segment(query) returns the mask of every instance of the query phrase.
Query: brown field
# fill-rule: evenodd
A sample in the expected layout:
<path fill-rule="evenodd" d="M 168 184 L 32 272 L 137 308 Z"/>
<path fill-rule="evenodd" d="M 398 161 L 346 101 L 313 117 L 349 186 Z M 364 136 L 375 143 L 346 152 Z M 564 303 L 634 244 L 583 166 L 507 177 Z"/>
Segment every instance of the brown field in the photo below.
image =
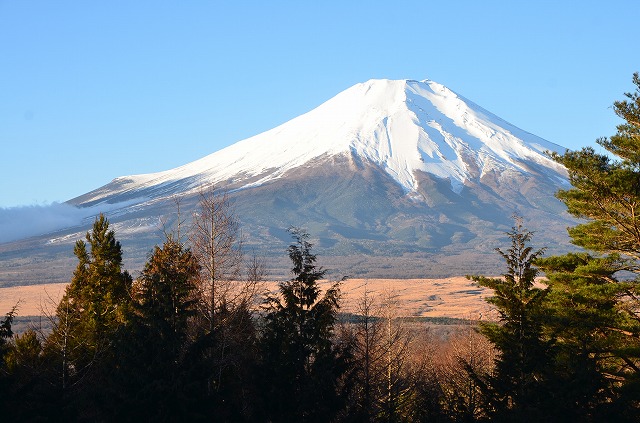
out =
<path fill-rule="evenodd" d="M 19 286 L 0 288 L 0 315 L 10 311 L 13 306 L 17 305 L 17 316 L 38 316 L 43 314 L 41 310 L 47 311 L 51 314 L 64 293 L 67 283 L 56 283 L 50 284 Z"/>
<path fill-rule="evenodd" d="M 443 317 L 473 319 L 487 319 L 494 316 L 491 307 L 483 300 L 490 294 L 490 290 L 476 286 L 473 282 L 463 277 L 453 277 L 442 279 L 351 279 L 343 282 L 341 290 L 343 295 L 341 311 L 346 312 L 357 313 L 359 301 L 366 289 L 371 297 L 380 299 L 385 296 L 393 296 L 398 308 L 398 315 L 410 317 Z M 0 315 L 5 313 L 18 303 L 18 316 L 37 316 L 42 314 L 41 309 L 53 311 L 57 303 L 63 295 L 66 284 L 52 284 L 21 286 L 0 288 Z M 267 290 L 277 290 L 276 282 L 268 282 Z M 330 282 L 322 282 L 321 287 L 327 287 Z"/>
<path fill-rule="evenodd" d="M 343 294 L 342 311 L 356 313 L 358 309 L 358 304 L 362 299 L 365 290 L 379 301 L 381 298 L 392 296 L 397 307 L 399 315 L 415 317 L 444 317 L 470 319 L 474 320 L 486 319 L 492 314 L 491 307 L 484 299 L 491 294 L 491 290 L 479 287 L 474 282 L 462 277 L 452 277 L 443 279 L 353 279 L 343 282 L 342 289 Z"/>

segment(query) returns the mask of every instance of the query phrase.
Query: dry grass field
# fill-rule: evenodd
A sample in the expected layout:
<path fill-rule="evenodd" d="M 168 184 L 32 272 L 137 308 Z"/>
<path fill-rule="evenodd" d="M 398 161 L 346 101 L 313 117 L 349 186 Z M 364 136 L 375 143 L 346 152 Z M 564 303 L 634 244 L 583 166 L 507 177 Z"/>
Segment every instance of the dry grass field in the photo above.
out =
<path fill-rule="evenodd" d="M 42 315 L 42 310 L 48 310 L 53 313 L 57 304 L 63 295 L 67 283 L 58 283 L 56 284 L 47 284 L 37 285 L 19 286 L 0 288 L 0 313 L 3 314 L 11 310 L 11 308 L 17 304 L 17 316 L 35 316 Z"/>
<path fill-rule="evenodd" d="M 343 282 L 342 289 L 343 294 L 342 311 L 356 313 L 366 291 L 379 302 L 385 298 L 391 297 L 398 310 L 399 315 L 407 317 L 445 317 L 477 320 L 487 318 L 492 314 L 490 305 L 484 299 L 492 293 L 489 289 L 478 287 L 474 282 L 462 277 L 452 277 L 444 279 L 353 279 Z"/>
<path fill-rule="evenodd" d="M 366 290 L 369 296 L 379 302 L 385 297 L 392 297 L 397 308 L 398 315 L 409 317 L 441 317 L 460 318 L 477 320 L 491 318 L 493 314 L 490 307 L 484 300 L 490 294 L 490 290 L 476 286 L 473 282 L 463 277 L 453 277 L 442 279 L 350 279 L 343 282 L 341 290 L 343 294 L 341 312 L 357 313 L 359 304 Z M 0 313 L 5 313 L 18 303 L 18 316 L 39 316 L 43 307 L 51 312 L 64 293 L 66 284 L 35 285 L 0 288 Z M 265 287 L 271 291 L 277 289 L 277 282 L 268 282 Z M 322 282 L 321 287 L 329 286 L 329 282 Z"/>

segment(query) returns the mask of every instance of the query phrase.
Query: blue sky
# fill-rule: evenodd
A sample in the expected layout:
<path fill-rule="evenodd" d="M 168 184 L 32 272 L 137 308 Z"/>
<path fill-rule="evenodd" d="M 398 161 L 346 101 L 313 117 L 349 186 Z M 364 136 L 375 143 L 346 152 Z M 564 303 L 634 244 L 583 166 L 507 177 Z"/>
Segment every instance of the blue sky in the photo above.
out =
<path fill-rule="evenodd" d="M 0 1 L 0 208 L 65 201 L 105 184 L 117 176 L 160 171 L 179 166 L 278 125 L 313 108 L 352 85 L 373 78 L 435 80 L 521 128 L 573 150 L 593 143 L 597 137 L 612 135 L 618 122 L 610 105 L 632 89 L 631 76 L 640 66 L 636 42 L 640 2 L 634 1 L 370 1 L 214 1 Z"/>

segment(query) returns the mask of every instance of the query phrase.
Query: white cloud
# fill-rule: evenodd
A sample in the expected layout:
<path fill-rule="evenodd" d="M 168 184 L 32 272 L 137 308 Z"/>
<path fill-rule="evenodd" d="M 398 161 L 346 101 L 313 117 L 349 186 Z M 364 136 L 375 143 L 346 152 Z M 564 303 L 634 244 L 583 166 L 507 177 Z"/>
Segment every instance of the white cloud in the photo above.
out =
<path fill-rule="evenodd" d="M 4 208 L 0 208 L 0 243 L 12 241 L 45 234 L 63 229 L 81 225 L 84 219 L 97 215 L 102 212 L 107 212 L 126 205 L 126 203 L 111 205 L 101 205 L 85 208 L 80 208 L 64 203 L 54 203 L 47 205 L 35 205 Z"/>

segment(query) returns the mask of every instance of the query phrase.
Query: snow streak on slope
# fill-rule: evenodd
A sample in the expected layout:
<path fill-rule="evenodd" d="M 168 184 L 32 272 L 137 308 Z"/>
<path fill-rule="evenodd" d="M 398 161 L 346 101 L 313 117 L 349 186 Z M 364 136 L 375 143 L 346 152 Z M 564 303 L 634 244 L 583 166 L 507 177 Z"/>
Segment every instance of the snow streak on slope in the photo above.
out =
<path fill-rule="evenodd" d="M 240 183 L 242 187 L 256 186 L 280 177 L 288 171 L 306 165 L 312 160 L 337 155 L 355 155 L 380 166 L 409 193 L 417 188 L 416 171 L 423 171 L 450 180 L 453 190 L 458 191 L 466 181 L 480 178 L 484 173 L 512 169 L 522 172 L 528 172 L 527 163 L 536 163 L 556 174 L 563 174 L 563 168 L 542 154 L 547 150 L 562 151 L 561 147 L 518 129 L 441 85 L 431 81 L 391 80 L 371 80 L 347 89 L 315 109 L 271 130 L 245 140 L 196 161 L 174 169 L 158 173 L 117 178 L 113 182 L 116 190 L 108 190 L 109 195 L 163 185 L 181 181 L 188 181 L 187 191 L 208 183 Z M 107 192 L 98 190 L 81 200 L 86 201 L 100 200 Z"/>

